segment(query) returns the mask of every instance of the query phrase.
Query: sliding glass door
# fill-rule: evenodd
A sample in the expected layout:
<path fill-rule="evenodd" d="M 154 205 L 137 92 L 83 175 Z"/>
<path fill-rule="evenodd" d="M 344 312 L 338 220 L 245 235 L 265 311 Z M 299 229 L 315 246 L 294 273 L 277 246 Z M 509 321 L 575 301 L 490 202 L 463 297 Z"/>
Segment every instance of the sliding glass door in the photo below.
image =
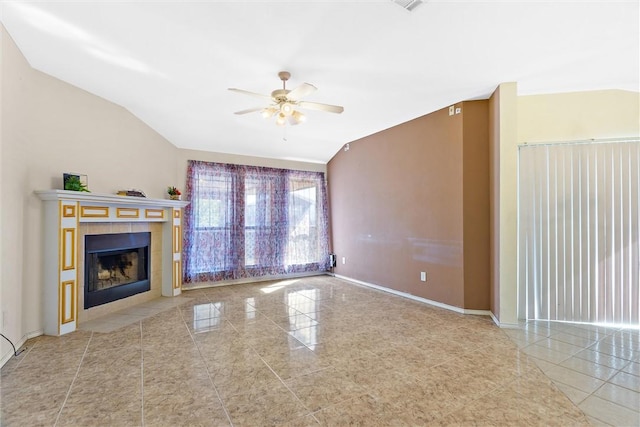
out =
<path fill-rule="evenodd" d="M 640 325 L 640 274 L 640 227 L 640 140 L 579 143 L 567 143 L 521 146 L 519 150 L 518 194 L 519 202 L 519 269 L 520 315 L 532 319 L 635 325 Z"/>

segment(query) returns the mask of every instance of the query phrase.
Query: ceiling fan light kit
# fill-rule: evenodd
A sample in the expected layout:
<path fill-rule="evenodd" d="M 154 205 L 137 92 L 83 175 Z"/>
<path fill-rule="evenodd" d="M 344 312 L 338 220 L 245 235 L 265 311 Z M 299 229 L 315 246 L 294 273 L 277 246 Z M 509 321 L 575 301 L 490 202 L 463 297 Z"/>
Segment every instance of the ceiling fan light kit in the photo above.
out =
<path fill-rule="evenodd" d="M 285 126 L 288 122 L 291 126 L 306 122 L 306 117 L 298 108 L 308 109 L 329 112 L 339 114 L 343 112 L 344 108 L 340 106 L 310 102 L 300 101 L 300 99 L 316 91 L 316 87 L 308 83 L 304 83 L 292 90 L 286 90 L 286 83 L 290 78 L 291 74 L 286 71 L 280 71 L 278 76 L 282 82 L 282 89 L 277 89 L 271 92 L 270 96 L 260 94 L 240 89 L 233 88 L 229 88 L 230 91 L 237 92 L 267 100 L 272 103 L 266 107 L 262 107 L 252 108 L 235 112 L 235 114 L 240 115 L 259 111 L 264 119 L 269 119 L 275 115 L 276 119 L 275 122 L 277 126 Z"/>

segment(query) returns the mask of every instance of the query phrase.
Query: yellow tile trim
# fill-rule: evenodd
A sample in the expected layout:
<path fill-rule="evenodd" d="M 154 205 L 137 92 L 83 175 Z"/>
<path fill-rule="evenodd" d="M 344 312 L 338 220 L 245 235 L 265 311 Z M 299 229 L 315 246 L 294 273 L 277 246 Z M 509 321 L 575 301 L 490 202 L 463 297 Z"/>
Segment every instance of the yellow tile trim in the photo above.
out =
<path fill-rule="evenodd" d="M 60 324 L 64 324 L 75 321 L 76 315 L 76 282 L 72 280 L 63 282 L 59 286 L 59 300 L 60 304 L 59 311 L 59 316 Z M 67 311 L 69 314 L 67 317 Z"/>
<path fill-rule="evenodd" d="M 174 261 L 173 264 L 173 289 L 177 289 L 181 288 L 181 261 Z"/>
<path fill-rule="evenodd" d="M 145 209 L 145 218 L 156 218 L 163 219 L 164 217 L 164 210 L 162 209 Z"/>
<path fill-rule="evenodd" d="M 71 270 L 75 269 L 76 251 L 76 237 L 75 239 L 76 229 L 74 228 L 63 228 L 61 238 L 61 270 Z"/>
<path fill-rule="evenodd" d="M 117 218 L 139 218 L 139 209 L 137 208 L 117 208 L 116 214 Z"/>
<path fill-rule="evenodd" d="M 173 217 L 176 218 L 180 218 L 181 216 L 181 210 L 179 209 L 174 209 L 173 212 Z"/>
<path fill-rule="evenodd" d="M 103 206 L 80 206 L 81 211 L 80 216 L 84 218 L 90 218 L 88 217 L 97 218 L 109 218 L 109 207 Z"/>
<path fill-rule="evenodd" d="M 173 234 L 172 238 L 173 242 L 173 252 L 176 253 L 180 253 L 181 251 L 182 238 L 181 237 L 181 226 L 177 225 L 173 225 Z"/>
<path fill-rule="evenodd" d="M 63 213 L 62 211 L 62 216 L 67 218 L 76 216 L 76 205 L 63 205 L 62 207 Z"/>

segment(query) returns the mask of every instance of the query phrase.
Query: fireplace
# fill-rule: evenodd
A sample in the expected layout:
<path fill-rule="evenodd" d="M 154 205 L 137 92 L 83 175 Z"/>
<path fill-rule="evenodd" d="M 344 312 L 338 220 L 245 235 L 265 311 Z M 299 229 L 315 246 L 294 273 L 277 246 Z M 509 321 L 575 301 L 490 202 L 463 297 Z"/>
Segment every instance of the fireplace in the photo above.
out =
<path fill-rule="evenodd" d="M 121 299 L 150 290 L 150 255 L 149 251 L 151 240 L 151 232 L 85 235 L 85 265 L 84 308 L 86 309 Z"/>

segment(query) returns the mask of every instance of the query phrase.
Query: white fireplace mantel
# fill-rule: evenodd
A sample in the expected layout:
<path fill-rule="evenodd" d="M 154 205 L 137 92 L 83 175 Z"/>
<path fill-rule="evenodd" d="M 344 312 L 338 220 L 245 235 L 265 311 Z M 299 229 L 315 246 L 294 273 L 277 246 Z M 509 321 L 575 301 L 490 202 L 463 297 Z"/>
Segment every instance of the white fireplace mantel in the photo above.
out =
<path fill-rule="evenodd" d="M 78 294 L 82 288 L 84 278 L 80 277 L 78 267 L 83 262 L 84 254 L 79 253 L 80 223 L 162 223 L 162 277 L 161 292 L 163 296 L 176 296 L 181 294 L 182 210 L 189 202 L 175 200 L 134 197 L 63 190 L 43 190 L 34 192 L 43 201 L 44 207 L 44 330 L 46 335 L 62 335 L 76 330 L 78 325 Z"/>
<path fill-rule="evenodd" d="M 156 199 L 141 197 L 122 196 L 118 195 L 64 190 L 57 190 L 42 190 L 34 192 L 44 201 L 56 200 L 71 200 L 86 203 L 93 203 L 110 204 L 126 206 L 168 207 L 182 208 L 186 206 L 188 202 L 178 200 L 160 199 Z"/>

